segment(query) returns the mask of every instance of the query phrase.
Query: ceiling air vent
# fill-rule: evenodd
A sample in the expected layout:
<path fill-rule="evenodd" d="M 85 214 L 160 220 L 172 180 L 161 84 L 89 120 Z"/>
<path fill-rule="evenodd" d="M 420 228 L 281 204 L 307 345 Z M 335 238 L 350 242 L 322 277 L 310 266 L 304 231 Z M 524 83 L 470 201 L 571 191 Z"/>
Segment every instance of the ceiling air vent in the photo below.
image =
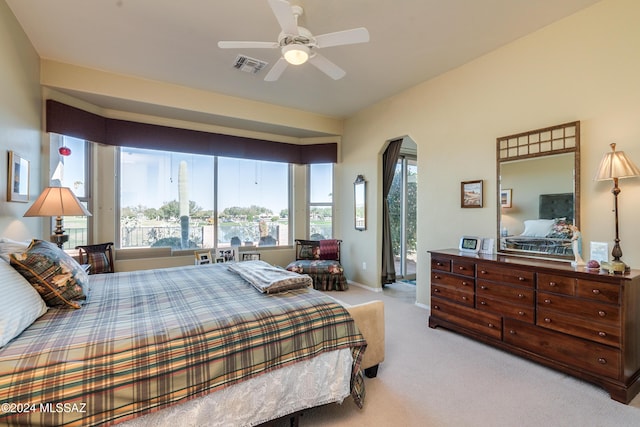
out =
<path fill-rule="evenodd" d="M 268 63 L 260 60 L 243 55 L 238 55 L 234 63 L 233 67 L 241 71 L 248 72 L 246 73 L 256 74 L 264 68 Z"/>

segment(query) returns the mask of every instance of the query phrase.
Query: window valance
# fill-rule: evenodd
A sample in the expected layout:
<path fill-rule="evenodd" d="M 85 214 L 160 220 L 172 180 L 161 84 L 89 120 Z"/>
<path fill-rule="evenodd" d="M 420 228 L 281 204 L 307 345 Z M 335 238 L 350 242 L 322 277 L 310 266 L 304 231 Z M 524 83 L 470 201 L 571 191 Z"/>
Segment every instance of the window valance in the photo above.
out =
<path fill-rule="evenodd" d="M 219 156 L 301 164 L 322 163 L 337 163 L 337 143 L 326 143 L 303 145 L 293 144 L 179 128 L 108 118 L 52 100 L 46 100 L 46 131 L 88 140 L 94 142 L 110 145 Z"/>

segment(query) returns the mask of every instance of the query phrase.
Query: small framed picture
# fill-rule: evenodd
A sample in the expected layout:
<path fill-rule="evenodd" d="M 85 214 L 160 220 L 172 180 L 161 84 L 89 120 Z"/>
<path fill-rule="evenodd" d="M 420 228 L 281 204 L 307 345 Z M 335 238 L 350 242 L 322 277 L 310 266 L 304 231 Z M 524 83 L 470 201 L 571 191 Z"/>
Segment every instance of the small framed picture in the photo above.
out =
<path fill-rule="evenodd" d="M 236 255 L 237 256 L 236 248 L 232 247 L 231 248 L 219 249 L 218 250 L 217 258 L 221 258 L 224 260 L 221 262 L 228 262 L 237 261 Z"/>
<path fill-rule="evenodd" d="M 210 264 L 212 263 L 212 259 L 211 252 L 207 251 L 203 251 L 201 252 L 195 252 L 195 264 L 198 265 Z"/>
<path fill-rule="evenodd" d="M 483 208 L 483 180 L 476 180 L 474 181 L 469 181 L 461 182 L 461 208 Z"/>
<path fill-rule="evenodd" d="M 501 189 L 500 194 L 500 204 L 502 208 L 511 208 L 512 206 L 512 189 Z"/>
<path fill-rule="evenodd" d="M 30 162 L 24 159 L 14 152 L 9 150 L 8 155 L 8 170 L 7 193 L 7 201 L 14 202 L 29 202 L 29 186 Z"/>
<path fill-rule="evenodd" d="M 260 253 L 256 252 L 243 252 L 242 255 L 242 261 L 256 260 L 260 260 Z"/>

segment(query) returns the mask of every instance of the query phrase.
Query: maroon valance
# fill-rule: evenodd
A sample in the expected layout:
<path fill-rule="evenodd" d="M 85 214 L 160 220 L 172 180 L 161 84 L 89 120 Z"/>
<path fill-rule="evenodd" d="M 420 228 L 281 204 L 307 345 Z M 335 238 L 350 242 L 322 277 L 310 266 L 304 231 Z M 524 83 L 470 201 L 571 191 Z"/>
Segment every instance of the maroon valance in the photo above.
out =
<path fill-rule="evenodd" d="M 46 131 L 74 137 L 108 145 L 152 149 L 168 151 L 228 157 L 302 164 L 321 163 L 337 163 L 337 143 L 327 143 L 303 145 L 293 144 L 186 129 L 107 118 L 52 100 L 46 100 Z"/>

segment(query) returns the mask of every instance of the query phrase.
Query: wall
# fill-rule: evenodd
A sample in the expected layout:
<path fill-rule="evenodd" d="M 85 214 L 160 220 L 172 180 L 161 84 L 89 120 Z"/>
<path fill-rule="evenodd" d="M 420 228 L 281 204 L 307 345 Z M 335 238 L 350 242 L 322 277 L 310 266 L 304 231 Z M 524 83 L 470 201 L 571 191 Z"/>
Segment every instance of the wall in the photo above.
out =
<path fill-rule="evenodd" d="M 40 172 L 42 162 L 40 156 L 41 130 L 41 94 L 39 82 L 39 57 L 4 1 L 0 1 L 0 94 L 0 178 L 0 236 L 21 240 L 29 239 L 33 236 L 43 235 L 43 220 L 39 218 L 24 218 L 23 215 L 30 203 L 7 202 L 7 183 L 8 151 L 13 150 L 23 158 L 30 161 L 30 177 L 29 192 L 31 202 L 40 194 L 42 177 Z"/>
<path fill-rule="evenodd" d="M 362 173 L 369 181 L 371 208 L 380 205 L 380 153 L 386 141 L 404 135 L 409 135 L 418 144 L 418 256 L 417 299 L 420 304 L 429 304 L 429 249 L 456 247 L 460 235 L 494 236 L 496 232 L 496 211 L 495 142 L 498 137 L 577 120 L 581 120 L 581 180 L 582 228 L 586 251 L 590 241 L 612 242 L 615 234 L 612 207 L 611 183 L 592 181 L 601 158 L 613 141 L 640 165 L 640 83 L 640 57 L 638 53 L 640 2 L 633 0 L 604 0 L 591 7 L 518 40 L 476 60 L 368 108 L 346 122 L 343 137 L 343 162 L 339 167 L 344 192 L 338 196 L 345 206 L 353 201 L 346 189 L 356 175 Z M 380 208 L 368 210 L 371 228 L 364 233 L 344 232 L 350 256 L 345 269 L 369 286 L 379 287 L 379 267 L 363 271 L 360 264 L 365 260 L 368 266 L 379 265 Z M 640 268 L 640 230 L 637 213 L 640 209 L 640 178 L 621 180 L 620 211 L 621 243 L 625 262 Z M 485 187 L 485 207 L 481 209 L 460 209 L 460 181 L 483 179 Z M 346 231 L 352 218 L 346 214 L 342 219 Z"/>

